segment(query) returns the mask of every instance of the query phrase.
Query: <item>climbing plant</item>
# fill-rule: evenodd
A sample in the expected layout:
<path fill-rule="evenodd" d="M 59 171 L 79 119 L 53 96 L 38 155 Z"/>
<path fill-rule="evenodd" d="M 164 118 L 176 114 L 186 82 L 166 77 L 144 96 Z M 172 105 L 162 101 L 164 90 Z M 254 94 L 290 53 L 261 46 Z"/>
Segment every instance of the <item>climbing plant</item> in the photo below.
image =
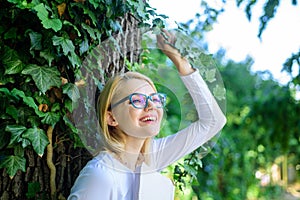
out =
<path fill-rule="evenodd" d="M 71 169 L 69 163 L 76 155 L 72 155 L 72 149 L 82 146 L 78 133 L 71 120 L 70 115 L 74 108 L 74 104 L 79 98 L 78 86 L 80 82 L 75 81 L 82 79 L 81 67 L 84 60 L 91 50 L 108 38 L 114 39 L 117 45 L 118 41 L 113 36 L 126 30 L 142 26 L 146 27 L 162 25 L 161 21 L 165 16 L 156 14 L 155 9 L 151 8 L 147 2 L 142 0 L 115 1 L 105 0 L 82 1 L 58 0 L 53 1 L 37 0 L 29 1 L 23 0 L 1 0 L 0 17 L 1 21 L 0 28 L 0 96 L 1 100 L 0 111 L 0 150 L 0 165 L 2 177 L 0 183 L 1 199 L 44 198 L 50 198 L 54 199 L 61 195 L 66 196 L 75 177 L 70 177 L 73 169 L 76 175 L 86 160 L 76 161 Z M 98 70 L 104 75 L 109 76 L 110 70 L 104 71 Z M 124 70 L 124 68 L 115 68 L 115 70 Z M 73 153 L 81 154 L 81 151 Z"/>

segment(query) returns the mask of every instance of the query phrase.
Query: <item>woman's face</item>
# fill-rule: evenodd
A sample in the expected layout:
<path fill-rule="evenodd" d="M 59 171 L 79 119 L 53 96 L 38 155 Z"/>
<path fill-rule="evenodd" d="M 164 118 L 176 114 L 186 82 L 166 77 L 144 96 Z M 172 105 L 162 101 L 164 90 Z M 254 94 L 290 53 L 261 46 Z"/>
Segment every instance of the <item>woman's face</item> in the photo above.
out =
<path fill-rule="evenodd" d="M 160 129 L 160 126 L 163 114 L 163 108 L 156 108 L 153 103 L 153 102 L 148 99 L 148 106 L 143 109 L 138 109 L 132 106 L 128 100 L 118 105 L 112 109 L 112 114 L 116 122 L 116 127 L 120 129 L 128 135 L 133 137 L 140 138 L 147 138 L 152 137 L 158 134 Z M 148 96 L 151 94 L 155 93 L 155 91 L 147 81 L 138 79 L 130 79 L 125 82 L 119 92 L 115 94 L 113 98 L 112 103 L 113 104 L 127 96 L 133 93 L 139 93 L 144 94 Z"/>

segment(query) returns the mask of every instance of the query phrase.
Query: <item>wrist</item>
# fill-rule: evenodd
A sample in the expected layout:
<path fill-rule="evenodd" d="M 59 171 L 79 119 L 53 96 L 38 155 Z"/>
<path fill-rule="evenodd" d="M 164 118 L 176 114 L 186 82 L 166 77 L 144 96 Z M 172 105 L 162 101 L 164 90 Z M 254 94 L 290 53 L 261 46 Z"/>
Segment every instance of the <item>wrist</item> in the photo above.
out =
<path fill-rule="evenodd" d="M 172 62 L 175 64 L 175 65 L 180 75 L 188 75 L 194 72 L 196 70 L 194 69 L 193 69 L 191 65 L 187 59 L 183 57 L 180 58 L 182 59 L 177 59 Z"/>

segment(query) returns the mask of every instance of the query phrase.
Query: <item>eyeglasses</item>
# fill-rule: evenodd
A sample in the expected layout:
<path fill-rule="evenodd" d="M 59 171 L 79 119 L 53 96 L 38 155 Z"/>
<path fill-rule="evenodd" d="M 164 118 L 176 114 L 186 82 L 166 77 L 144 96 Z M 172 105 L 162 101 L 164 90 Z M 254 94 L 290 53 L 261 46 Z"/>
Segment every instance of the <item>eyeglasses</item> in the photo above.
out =
<path fill-rule="evenodd" d="M 129 99 L 129 100 L 133 107 L 139 109 L 143 109 L 147 107 L 148 105 L 148 99 L 151 100 L 156 108 L 161 108 L 165 106 L 166 102 L 166 94 L 162 93 L 154 93 L 148 96 L 144 94 L 138 93 L 134 93 L 122 99 L 116 103 L 112 105 L 111 104 L 111 109 L 115 107 L 120 104 Z"/>

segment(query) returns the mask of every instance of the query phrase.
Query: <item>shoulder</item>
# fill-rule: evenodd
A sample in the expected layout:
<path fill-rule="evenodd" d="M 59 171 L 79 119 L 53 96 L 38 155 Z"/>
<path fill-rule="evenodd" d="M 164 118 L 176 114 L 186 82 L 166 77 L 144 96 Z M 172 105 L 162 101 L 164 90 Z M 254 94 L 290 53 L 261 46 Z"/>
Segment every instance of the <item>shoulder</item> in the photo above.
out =
<path fill-rule="evenodd" d="M 113 180 L 113 171 L 108 162 L 107 164 L 108 159 L 106 154 L 99 154 L 99 155 L 95 157 L 86 164 L 86 165 L 81 171 L 78 177 L 79 178 L 84 178 L 93 180 L 94 179 L 100 179 L 101 181 L 105 181 L 105 182 Z"/>
<path fill-rule="evenodd" d="M 94 185 L 94 184 L 101 185 L 109 186 L 114 184 L 114 177 L 113 170 L 106 164 L 105 159 L 105 155 L 98 155 L 88 162 L 84 168 L 80 171 L 80 173 L 77 178 L 72 189 L 72 190 L 76 190 L 76 188 L 79 188 Z"/>
<path fill-rule="evenodd" d="M 94 158 L 86 164 L 86 166 L 82 169 L 73 186 L 71 190 L 71 193 L 68 199 L 94 199 L 94 197 L 101 195 L 105 196 L 111 194 L 113 189 L 115 186 L 115 180 L 113 172 L 105 163 L 105 158 L 101 155 Z"/>

